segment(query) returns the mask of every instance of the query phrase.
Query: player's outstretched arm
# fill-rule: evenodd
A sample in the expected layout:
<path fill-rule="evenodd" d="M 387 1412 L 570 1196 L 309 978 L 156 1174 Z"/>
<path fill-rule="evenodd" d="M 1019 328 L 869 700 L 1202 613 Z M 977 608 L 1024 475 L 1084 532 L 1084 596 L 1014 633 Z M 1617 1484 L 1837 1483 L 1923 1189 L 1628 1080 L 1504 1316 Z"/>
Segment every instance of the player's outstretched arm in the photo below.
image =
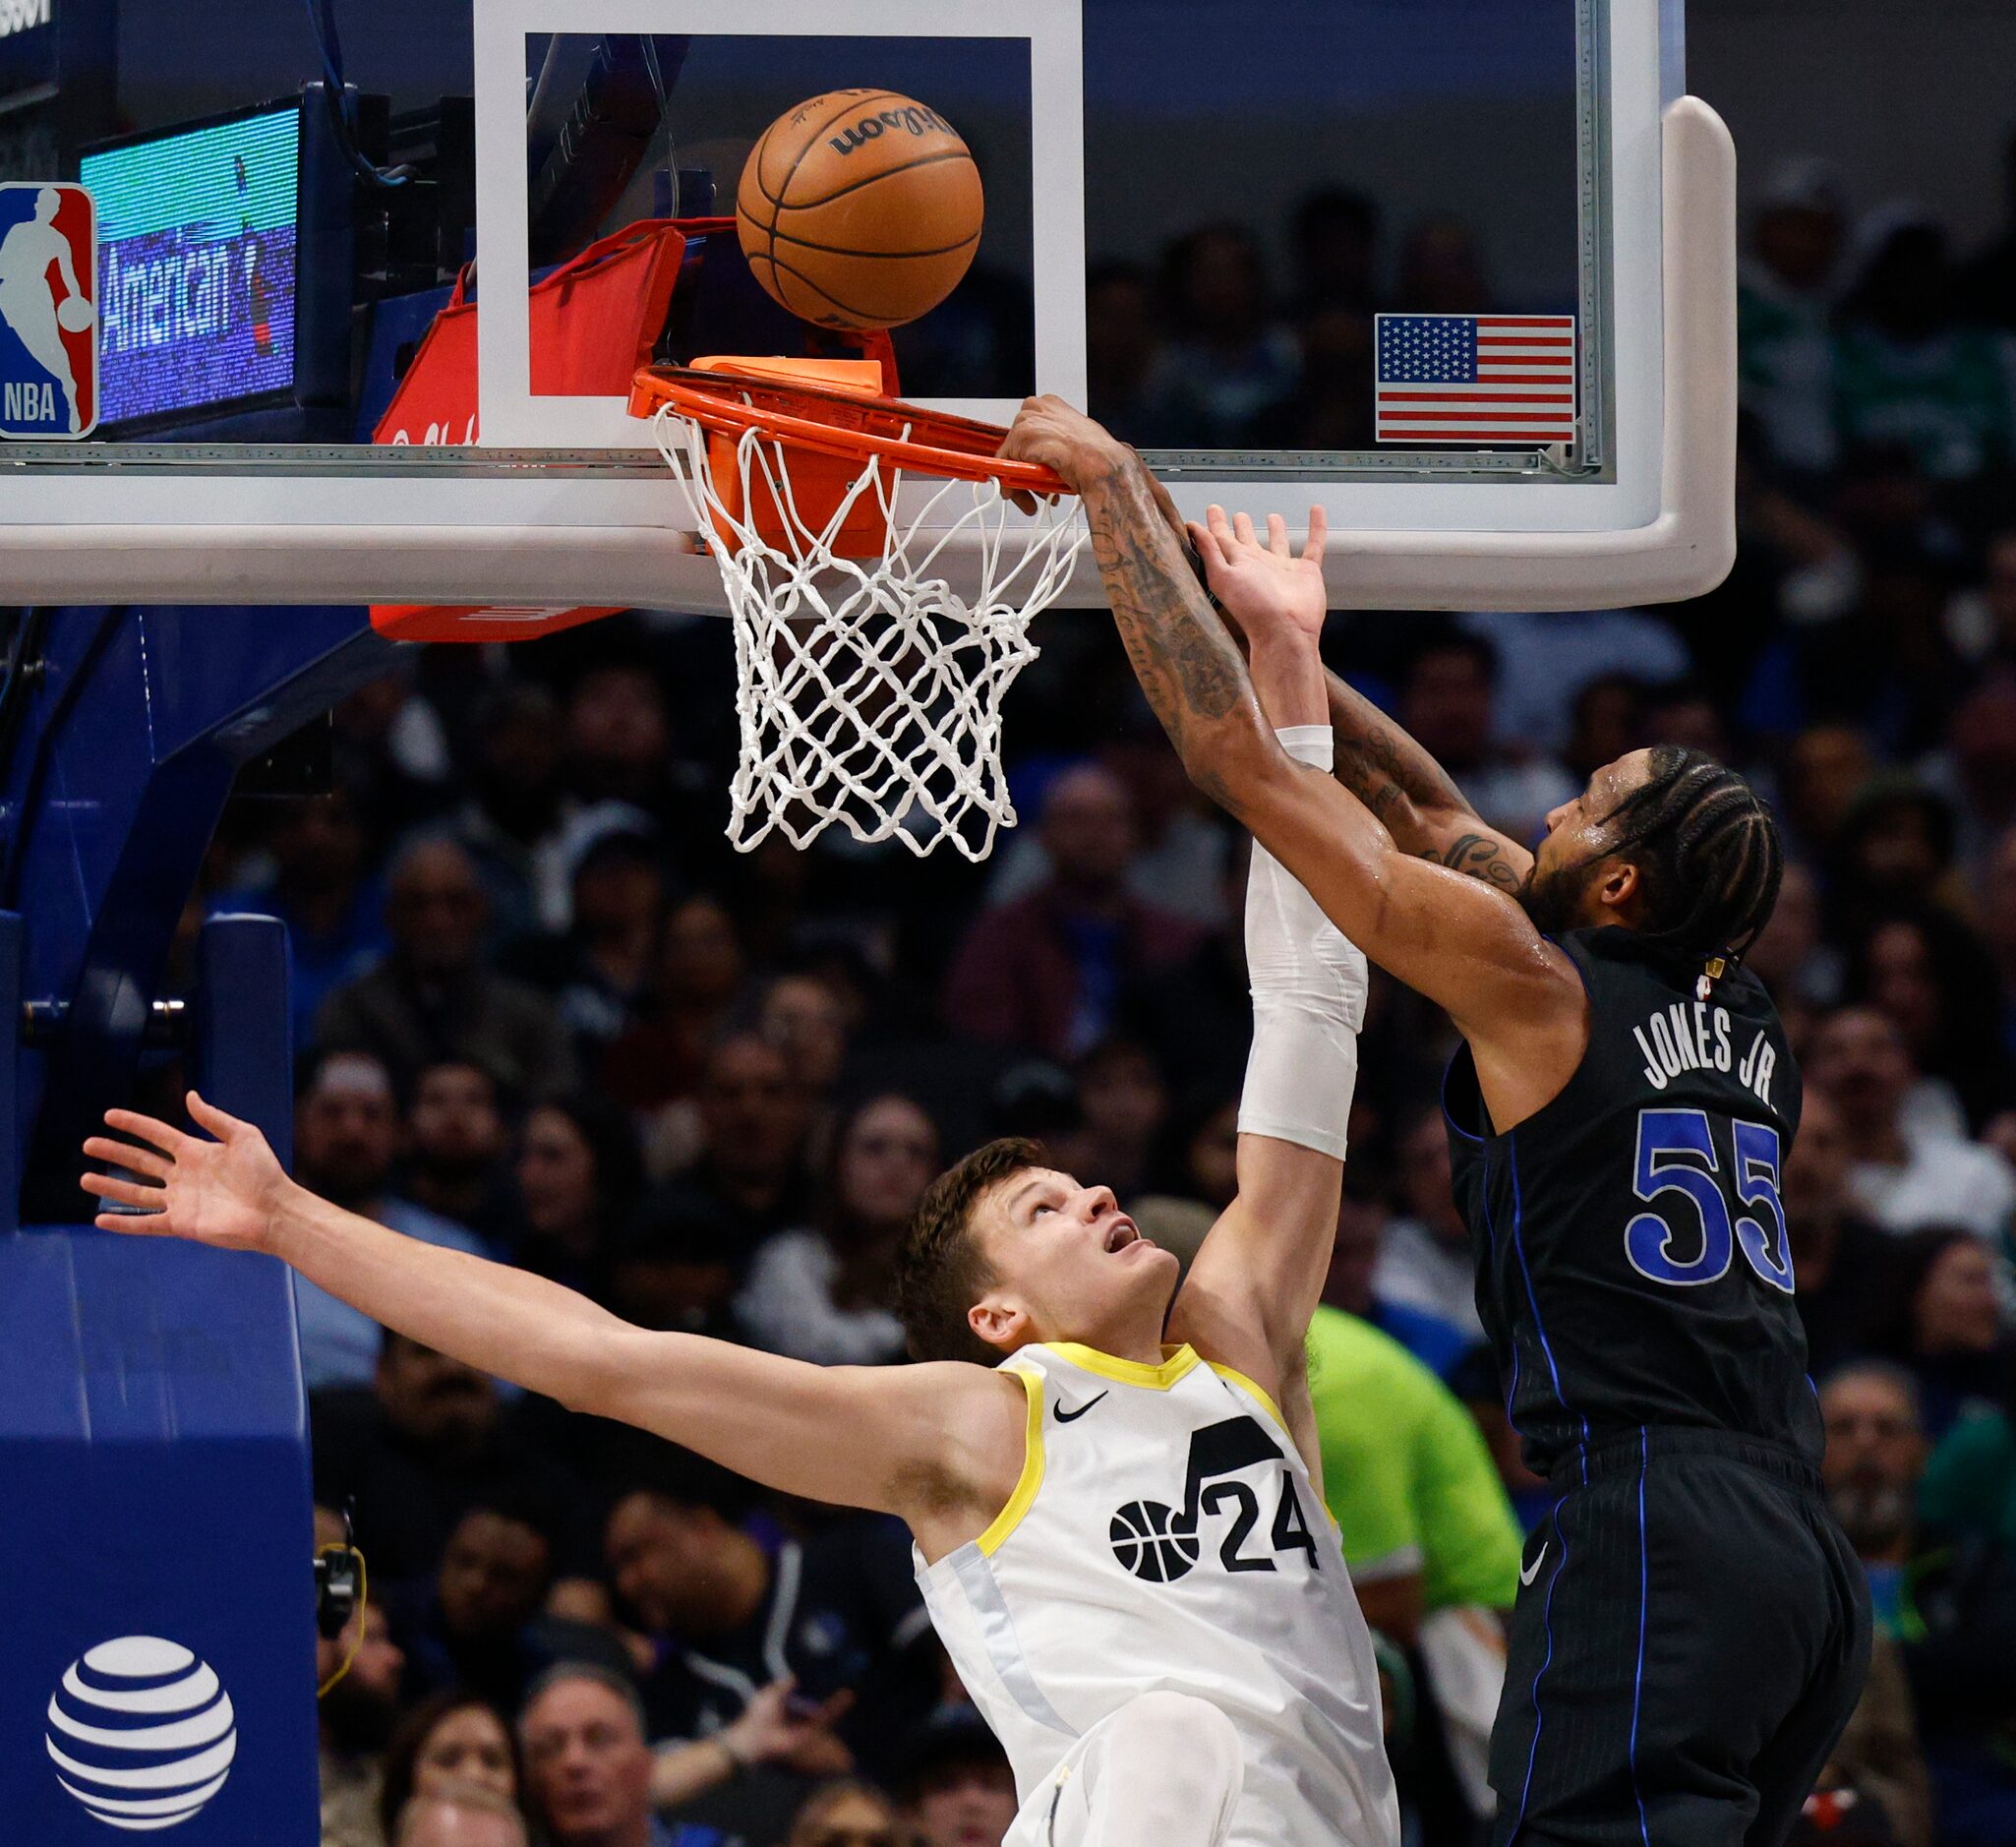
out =
<path fill-rule="evenodd" d="M 188 1108 L 211 1140 L 132 1111 L 107 1111 L 107 1126 L 132 1140 L 90 1137 L 84 1153 L 112 1172 L 87 1171 L 82 1186 L 111 1206 L 95 1220 L 101 1228 L 278 1256 L 310 1281 L 414 1341 L 580 1410 L 637 1424 L 768 1485 L 808 1498 L 910 1516 L 972 1493 L 982 1527 L 1010 1491 L 1021 1460 L 1026 1396 L 1019 1384 L 977 1366 L 824 1369 L 695 1336 L 640 1330 L 572 1291 L 526 1272 L 409 1238 L 324 1201 L 288 1178 L 260 1131 L 190 1093 Z"/>
<path fill-rule="evenodd" d="M 1336 777 L 1386 827 L 1402 850 L 1516 894 L 1532 868 L 1532 853 L 1480 818 L 1434 758 L 1384 712 L 1335 674 L 1324 675 L 1330 718 L 1335 740 Z"/>
<path fill-rule="evenodd" d="M 1044 396 L 1025 403 L 1002 452 L 1049 464 L 1081 494 L 1104 586 L 1138 680 L 1196 785 L 1250 829 L 1302 883 L 1332 920 L 1370 959 L 1447 1009 L 1477 1050 L 1488 1097 L 1495 1089 L 1488 1040 L 1510 1060 L 1522 1038 L 1537 1030 L 1559 1031 L 1564 1045 L 1537 1047 L 1545 1099 L 1580 1055 L 1584 1021 L 1577 1006 L 1563 1017 L 1562 1000 L 1581 993 L 1571 962 L 1543 940 L 1510 893 L 1404 852 L 1359 800 L 1332 777 L 1296 763 L 1281 749 L 1260 710 L 1242 654 L 1208 602 L 1152 479 L 1135 453 L 1061 400 Z"/>
<path fill-rule="evenodd" d="M 1214 596 L 1246 637 L 1253 676 L 1268 714 L 1275 724 L 1311 722 L 1301 716 L 1286 721 L 1275 707 L 1264 675 L 1271 669 L 1277 682 L 1312 686 L 1334 733 L 1334 774 L 1387 829 L 1401 850 L 1516 893 L 1531 868 L 1531 855 L 1483 821 L 1435 759 L 1395 722 L 1321 663 L 1319 648 L 1329 602 L 1321 566 L 1327 542 L 1327 518 L 1321 506 L 1310 508 L 1307 544 L 1298 556 L 1290 550 L 1284 519 L 1270 514 L 1264 544 L 1245 513 L 1230 519 L 1216 506 L 1188 529 Z"/>
<path fill-rule="evenodd" d="M 1366 996 L 1366 960 L 1263 845 L 1255 843 L 1246 895 L 1245 941 L 1255 1031 L 1240 1107 L 1236 1198 L 1206 1238 L 1176 1308 L 1183 1338 L 1259 1380 L 1274 1393 L 1314 1470 L 1320 1461 L 1306 1410 L 1304 1341 L 1328 1273 L 1336 1228 L 1346 1127 L 1356 1083 L 1357 1042 Z M 1333 745 L 1320 676 L 1306 657 L 1268 638 L 1253 643 L 1250 672 L 1264 712 L 1287 754 L 1320 772 L 1329 769 Z M 1292 620 L 1319 629 L 1323 619 L 1319 531 L 1306 558 L 1291 563 L 1277 590 L 1292 605 Z M 1270 523 L 1286 564 L 1285 533 L 1277 520 Z"/>

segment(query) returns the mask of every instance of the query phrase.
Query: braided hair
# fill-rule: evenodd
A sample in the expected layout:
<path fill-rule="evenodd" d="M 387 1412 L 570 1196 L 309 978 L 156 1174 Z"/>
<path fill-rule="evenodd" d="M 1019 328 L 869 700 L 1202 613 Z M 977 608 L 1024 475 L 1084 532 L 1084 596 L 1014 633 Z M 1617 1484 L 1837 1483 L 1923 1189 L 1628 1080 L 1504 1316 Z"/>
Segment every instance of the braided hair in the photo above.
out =
<path fill-rule="evenodd" d="M 1783 852 L 1777 826 L 1765 804 L 1745 779 L 1697 750 L 1671 745 L 1653 747 L 1646 781 L 1624 798 L 1608 818 L 1618 835 L 1603 856 L 1628 858 L 1636 867 L 1645 894 L 1641 938 L 1711 959 L 1736 960 L 1749 950 L 1771 917 L 1783 875 Z"/>

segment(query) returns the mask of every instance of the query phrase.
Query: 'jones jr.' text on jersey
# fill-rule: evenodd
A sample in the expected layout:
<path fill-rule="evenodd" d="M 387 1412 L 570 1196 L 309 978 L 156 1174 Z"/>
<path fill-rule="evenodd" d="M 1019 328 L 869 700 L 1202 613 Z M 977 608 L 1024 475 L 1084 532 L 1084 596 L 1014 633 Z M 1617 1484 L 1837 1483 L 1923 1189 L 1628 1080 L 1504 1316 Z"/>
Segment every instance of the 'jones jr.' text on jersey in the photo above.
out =
<path fill-rule="evenodd" d="M 1697 1000 L 1691 1003 L 1678 1000 L 1652 1013 L 1643 1024 L 1631 1030 L 1643 1057 L 1643 1077 L 1656 1090 L 1664 1091 L 1672 1080 L 1689 1070 L 1731 1071 L 1768 1106 L 1777 1054 L 1764 1032 L 1758 1030 L 1739 1060 L 1736 1054 L 1729 1012 Z"/>

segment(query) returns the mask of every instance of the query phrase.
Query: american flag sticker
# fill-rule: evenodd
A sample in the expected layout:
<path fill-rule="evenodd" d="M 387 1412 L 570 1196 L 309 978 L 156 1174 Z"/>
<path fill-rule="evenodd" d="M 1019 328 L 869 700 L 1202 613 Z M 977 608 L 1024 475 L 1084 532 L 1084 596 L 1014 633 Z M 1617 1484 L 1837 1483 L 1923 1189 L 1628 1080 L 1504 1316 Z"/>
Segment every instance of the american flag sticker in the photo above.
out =
<path fill-rule="evenodd" d="M 1526 446 L 1573 443 L 1577 437 L 1578 340 L 1574 316 L 1530 317 L 1382 314 L 1376 318 L 1376 437 L 1379 442 Z"/>

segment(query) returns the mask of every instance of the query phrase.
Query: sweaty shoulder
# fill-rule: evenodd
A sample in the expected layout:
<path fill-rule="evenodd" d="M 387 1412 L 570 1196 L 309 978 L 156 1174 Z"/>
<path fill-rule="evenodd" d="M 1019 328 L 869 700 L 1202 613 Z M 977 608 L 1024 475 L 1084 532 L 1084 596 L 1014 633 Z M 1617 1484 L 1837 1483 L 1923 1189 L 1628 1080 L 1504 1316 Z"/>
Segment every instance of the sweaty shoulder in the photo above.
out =
<path fill-rule="evenodd" d="M 1554 1100 L 1573 1078 L 1589 1043 L 1591 1004 L 1585 966 L 1563 942 L 1535 937 L 1533 981 L 1525 986 L 1525 1005 L 1485 1011 L 1479 1018 L 1456 1020 L 1474 1066 L 1476 1082 L 1493 1133 L 1513 1128 Z"/>
<path fill-rule="evenodd" d="M 1452 1066 L 1445 1099 L 1455 1126 L 1471 1135 L 1503 1134 L 1545 1110 L 1553 1123 L 1590 1111 L 1598 1113 L 1633 1099 L 1648 1102 L 1727 1102 L 1737 1089 L 1747 1093 L 1751 1103 L 1796 1126 L 1800 1108 L 1800 1077 L 1770 998 L 1754 976 L 1743 968 L 1721 969 L 1692 954 L 1650 943 L 1618 926 L 1568 932 L 1559 942 L 1585 989 L 1580 1043 L 1573 1061 L 1526 1107 L 1510 1117 L 1490 1091 L 1482 1055 L 1476 1056 L 1474 1081 L 1462 1067 L 1462 1053 Z"/>

